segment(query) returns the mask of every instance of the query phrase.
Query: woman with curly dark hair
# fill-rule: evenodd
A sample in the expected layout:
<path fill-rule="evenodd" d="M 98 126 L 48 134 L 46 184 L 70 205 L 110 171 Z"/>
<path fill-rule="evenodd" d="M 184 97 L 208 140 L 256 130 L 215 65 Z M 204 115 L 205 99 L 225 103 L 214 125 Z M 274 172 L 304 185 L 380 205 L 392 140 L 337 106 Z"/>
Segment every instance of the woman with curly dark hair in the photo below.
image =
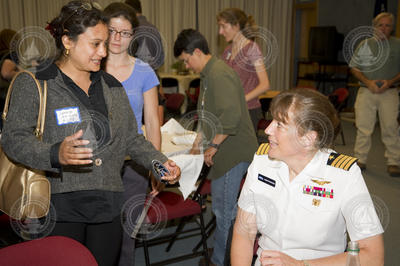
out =
<path fill-rule="evenodd" d="M 123 185 L 121 179 L 121 170 L 126 156 L 151 170 L 154 160 L 158 160 L 168 168 L 171 174 L 163 178 L 172 183 L 176 182 L 181 170 L 171 161 L 158 151 L 137 132 L 137 124 L 124 89 L 119 81 L 100 69 L 101 61 L 107 54 L 107 44 L 109 36 L 108 19 L 91 2 L 73 1 L 63 6 L 59 15 L 49 23 L 48 29 L 54 37 L 59 53 L 57 59 L 45 68 L 37 67 L 45 70 L 36 72 L 36 78 L 43 84 L 46 80 L 48 87 L 46 118 L 43 138 L 40 142 L 32 133 L 36 123 L 39 98 L 34 82 L 28 74 L 20 74 L 15 81 L 8 116 L 4 126 L 1 143 L 6 154 L 15 161 L 34 169 L 46 170 L 51 186 L 51 202 L 55 209 L 55 226 L 51 234 L 71 237 L 85 245 L 93 254 L 99 265 L 116 265 L 119 255 L 122 232 L 120 217 L 123 201 Z"/>

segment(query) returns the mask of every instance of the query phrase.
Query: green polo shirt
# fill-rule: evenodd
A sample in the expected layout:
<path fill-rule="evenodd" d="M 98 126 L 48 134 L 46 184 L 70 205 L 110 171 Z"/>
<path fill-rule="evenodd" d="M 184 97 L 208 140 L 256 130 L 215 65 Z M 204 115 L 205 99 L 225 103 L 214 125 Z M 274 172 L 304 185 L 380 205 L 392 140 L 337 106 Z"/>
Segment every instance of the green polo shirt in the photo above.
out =
<path fill-rule="evenodd" d="M 198 104 L 198 110 L 204 110 L 203 114 L 200 118 L 200 126 L 205 136 L 203 143 L 205 146 L 212 140 L 216 134 L 222 134 L 229 135 L 221 145 L 213 158 L 214 165 L 212 167 L 208 176 L 211 180 L 222 176 L 229 170 L 241 162 L 251 162 L 258 145 L 256 137 L 246 104 L 244 92 L 241 82 L 236 72 L 222 61 L 213 56 L 207 63 L 200 75 L 201 83 Z"/>

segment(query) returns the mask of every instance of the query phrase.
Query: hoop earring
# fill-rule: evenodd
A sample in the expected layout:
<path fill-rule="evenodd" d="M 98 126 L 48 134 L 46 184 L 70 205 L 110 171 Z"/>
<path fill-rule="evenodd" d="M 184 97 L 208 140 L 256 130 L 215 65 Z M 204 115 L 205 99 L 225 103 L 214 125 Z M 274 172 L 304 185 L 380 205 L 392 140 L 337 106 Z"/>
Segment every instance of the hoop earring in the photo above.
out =
<path fill-rule="evenodd" d="M 69 49 L 65 49 L 64 52 L 64 56 L 67 57 L 68 57 L 69 53 Z"/>

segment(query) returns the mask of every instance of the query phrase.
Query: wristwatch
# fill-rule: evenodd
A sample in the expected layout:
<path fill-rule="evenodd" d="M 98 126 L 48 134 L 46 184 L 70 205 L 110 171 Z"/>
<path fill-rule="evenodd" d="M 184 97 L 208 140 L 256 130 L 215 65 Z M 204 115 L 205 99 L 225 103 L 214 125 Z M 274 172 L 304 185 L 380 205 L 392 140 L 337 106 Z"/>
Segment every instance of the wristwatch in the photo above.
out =
<path fill-rule="evenodd" d="M 219 147 L 219 144 L 216 144 L 211 142 L 207 145 L 216 149 L 220 148 Z"/>

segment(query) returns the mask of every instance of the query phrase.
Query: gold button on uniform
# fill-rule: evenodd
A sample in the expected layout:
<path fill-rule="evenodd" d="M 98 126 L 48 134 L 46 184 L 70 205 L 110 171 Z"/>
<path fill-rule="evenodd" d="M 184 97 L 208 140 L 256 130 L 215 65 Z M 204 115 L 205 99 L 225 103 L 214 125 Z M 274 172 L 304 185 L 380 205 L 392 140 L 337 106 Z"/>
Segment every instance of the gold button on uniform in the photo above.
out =
<path fill-rule="evenodd" d="M 95 165 L 97 166 L 101 166 L 102 164 L 102 160 L 100 158 L 96 158 L 98 159 L 95 159 Z"/>

